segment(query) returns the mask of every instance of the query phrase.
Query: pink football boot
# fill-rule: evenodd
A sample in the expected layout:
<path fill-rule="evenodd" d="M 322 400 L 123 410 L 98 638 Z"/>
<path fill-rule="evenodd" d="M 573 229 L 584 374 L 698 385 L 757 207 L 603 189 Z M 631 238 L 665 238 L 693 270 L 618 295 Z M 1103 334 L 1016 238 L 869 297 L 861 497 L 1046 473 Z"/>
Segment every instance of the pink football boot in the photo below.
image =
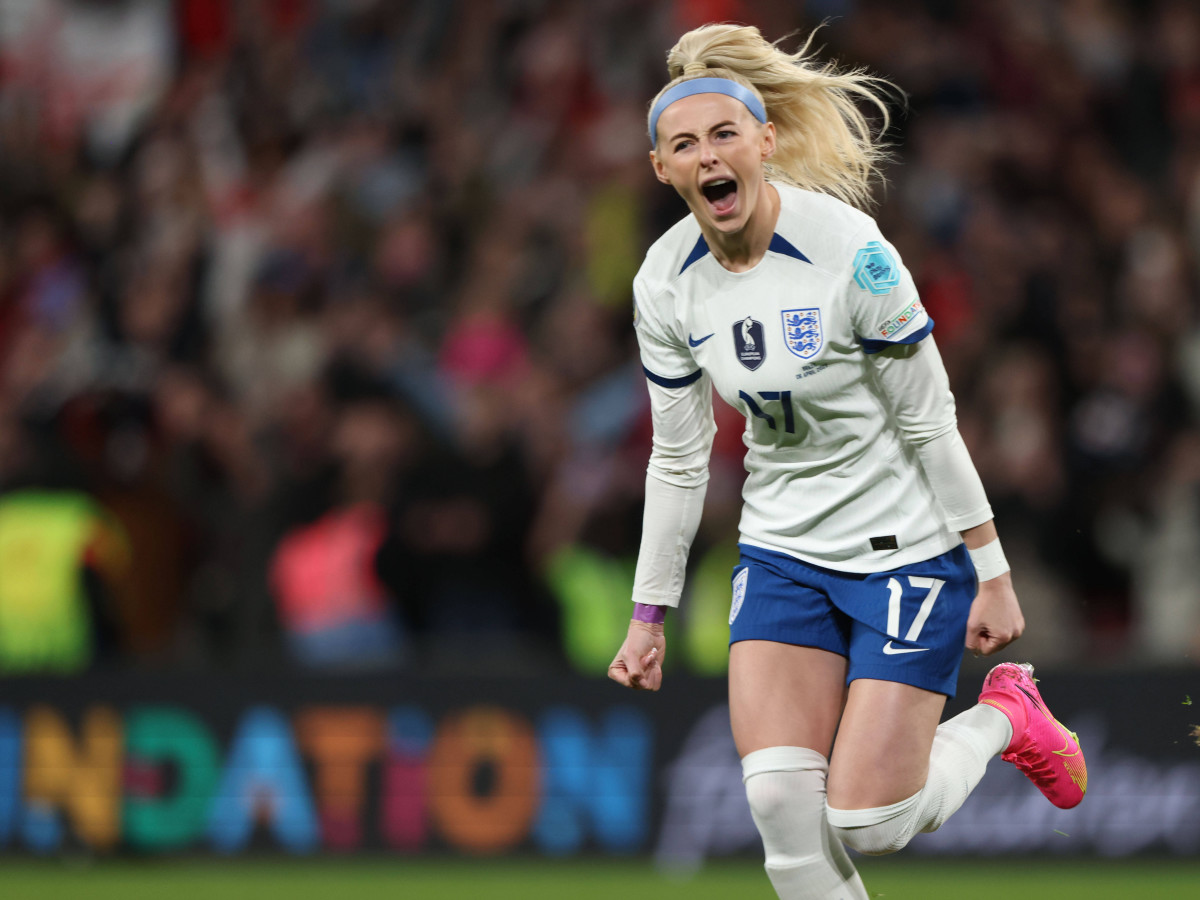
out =
<path fill-rule="evenodd" d="M 1065 809 L 1073 808 L 1081 802 L 1087 789 L 1087 773 L 1085 760 L 1076 736 L 1053 717 L 1036 688 L 1032 664 L 1001 663 L 991 670 L 985 679 L 979 700 L 1002 711 L 1012 723 L 1014 737 L 1000 758 L 1012 763 L 1030 779 L 1055 806 Z"/>

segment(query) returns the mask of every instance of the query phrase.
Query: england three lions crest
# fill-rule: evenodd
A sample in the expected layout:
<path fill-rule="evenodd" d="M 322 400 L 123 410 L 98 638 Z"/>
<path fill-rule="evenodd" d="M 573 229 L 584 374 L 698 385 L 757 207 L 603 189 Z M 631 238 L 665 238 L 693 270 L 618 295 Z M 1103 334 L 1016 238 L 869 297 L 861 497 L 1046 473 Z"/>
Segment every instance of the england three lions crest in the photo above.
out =
<path fill-rule="evenodd" d="M 823 341 L 820 312 L 819 308 L 783 310 L 782 315 L 783 327 L 786 345 L 793 354 L 805 360 L 810 359 L 816 355 L 822 347 Z"/>

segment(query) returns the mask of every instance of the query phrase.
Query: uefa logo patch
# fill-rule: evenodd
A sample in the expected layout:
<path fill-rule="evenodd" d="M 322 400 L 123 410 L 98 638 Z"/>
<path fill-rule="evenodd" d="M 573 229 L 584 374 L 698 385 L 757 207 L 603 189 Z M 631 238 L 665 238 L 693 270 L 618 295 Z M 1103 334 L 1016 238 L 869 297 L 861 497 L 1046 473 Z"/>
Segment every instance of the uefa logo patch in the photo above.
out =
<path fill-rule="evenodd" d="M 732 584 L 732 596 L 731 609 L 729 619 L 729 624 L 732 625 L 741 609 L 745 598 L 749 572 L 749 567 L 742 569 L 734 578 Z"/>
<path fill-rule="evenodd" d="M 900 269 L 890 251 L 880 241 L 872 241 L 857 252 L 854 262 L 854 278 L 859 287 L 876 295 L 888 294 L 900 281 Z"/>
<path fill-rule="evenodd" d="M 736 354 L 742 365 L 751 370 L 755 370 L 760 367 L 765 359 L 765 345 L 763 325 L 754 319 L 748 317 L 733 324 L 732 329 Z"/>
<path fill-rule="evenodd" d="M 782 311 L 782 319 L 785 339 L 788 349 L 797 356 L 805 360 L 810 359 L 818 353 L 823 343 L 820 312 L 819 308 L 808 308 L 806 309 L 791 309 Z"/>

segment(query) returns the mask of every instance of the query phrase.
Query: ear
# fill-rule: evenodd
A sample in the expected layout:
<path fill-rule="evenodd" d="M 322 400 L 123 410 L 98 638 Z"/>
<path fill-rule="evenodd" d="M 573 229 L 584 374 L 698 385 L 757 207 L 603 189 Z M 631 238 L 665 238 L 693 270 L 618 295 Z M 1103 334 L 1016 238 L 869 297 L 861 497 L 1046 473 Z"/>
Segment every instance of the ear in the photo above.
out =
<path fill-rule="evenodd" d="M 761 147 L 761 158 L 764 162 L 773 156 L 776 151 L 777 147 L 775 125 L 769 121 L 762 126 Z"/>
<path fill-rule="evenodd" d="M 670 186 L 671 182 L 669 176 L 665 173 L 665 168 L 657 156 L 656 152 L 652 150 L 649 155 L 650 161 L 656 176 L 659 181 Z"/>

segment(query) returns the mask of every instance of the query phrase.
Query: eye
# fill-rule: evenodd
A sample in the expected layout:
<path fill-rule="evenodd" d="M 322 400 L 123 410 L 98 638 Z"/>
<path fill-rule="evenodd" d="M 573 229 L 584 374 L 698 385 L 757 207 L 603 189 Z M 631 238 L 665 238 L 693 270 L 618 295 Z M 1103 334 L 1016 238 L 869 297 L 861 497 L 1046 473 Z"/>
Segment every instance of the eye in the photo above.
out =
<path fill-rule="evenodd" d="M 680 152 L 685 149 L 691 145 L 691 140 L 681 140 L 675 144 L 673 148 L 674 152 Z"/>
<path fill-rule="evenodd" d="M 715 137 L 719 139 L 725 139 L 734 137 L 737 133 L 733 131 L 728 129 L 722 129 L 715 133 Z"/>

